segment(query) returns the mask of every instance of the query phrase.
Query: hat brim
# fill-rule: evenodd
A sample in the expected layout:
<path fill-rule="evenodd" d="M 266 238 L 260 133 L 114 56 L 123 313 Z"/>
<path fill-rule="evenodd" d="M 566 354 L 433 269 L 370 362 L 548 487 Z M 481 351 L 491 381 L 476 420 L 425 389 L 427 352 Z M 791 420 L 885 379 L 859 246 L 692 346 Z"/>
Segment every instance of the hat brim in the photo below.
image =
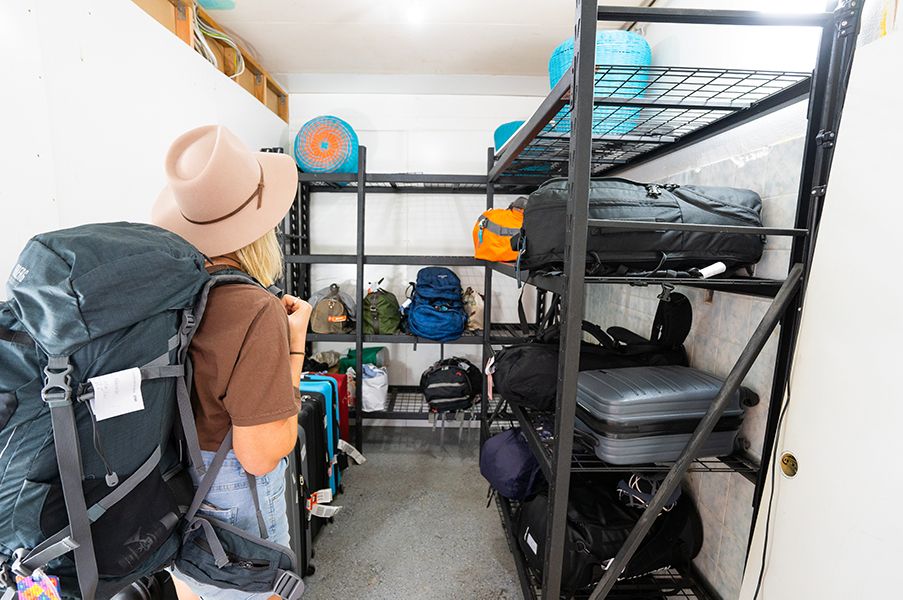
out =
<path fill-rule="evenodd" d="M 297 192 L 298 176 L 294 160 L 286 154 L 274 153 L 254 153 L 263 171 L 265 184 L 262 203 L 258 209 L 257 202 L 251 202 L 235 215 L 215 223 L 201 225 L 190 222 L 182 214 L 176 202 L 172 189 L 168 186 L 160 193 L 152 209 L 151 218 L 152 223 L 180 235 L 208 257 L 219 256 L 233 252 L 257 240 L 280 223 L 293 203 Z"/>

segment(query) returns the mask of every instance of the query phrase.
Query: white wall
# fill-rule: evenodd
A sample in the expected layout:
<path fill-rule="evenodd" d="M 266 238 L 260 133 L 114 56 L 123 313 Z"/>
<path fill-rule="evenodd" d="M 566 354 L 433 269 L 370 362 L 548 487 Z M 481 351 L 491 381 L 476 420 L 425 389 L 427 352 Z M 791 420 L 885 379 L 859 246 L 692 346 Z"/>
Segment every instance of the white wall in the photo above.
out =
<path fill-rule="evenodd" d="M 286 124 L 130 1 L 78 0 L 51 2 L 47 0 L 16 0 L 0 4 L 0 36 L 9 56 L 13 56 L 11 82 L 0 96 L 4 127 L 0 205 L 16 225 L 11 236 L 0 237 L 0 272 L 7 273 L 26 238 L 40 231 L 97 221 L 147 221 L 150 206 L 164 184 L 163 159 L 170 142 L 183 131 L 202 124 L 218 123 L 227 125 L 252 147 L 283 145 L 288 137 Z"/>
<path fill-rule="evenodd" d="M 333 93 L 329 94 L 291 94 L 292 136 L 309 119 L 326 113 L 341 117 L 354 127 L 367 151 L 369 172 L 380 173 L 406 172 L 466 174 L 486 173 L 486 149 L 492 145 L 492 132 L 502 122 L 528 118 L 538 105 L 542 97 L 481 95 Z M 367 196 L 366 251 L 374 254 L 473 255 L 471 232 L 475 220 L 485 208 L 485 195 L 371 194 Z M 318 253 L 354 254 L 356 245 L 355 194 L 315 194 L 312 200 L 312 252 Z M 438 345 L 419 345 L 416 350 L 409 346 L 395 345 L 390 348 L 390 380 L 393 384 L 416 385 L 423 370 L 440 357 Z M 406 285 L 415 279 L 419 267 L 389 267 L 371 266 L 366 269 L 366 281 L 385 278 L 384 286 L 403 300 Z M 512 279 L 497 275 L 493 281 L 493 317 L 516 322 L 516 288 Z M 351 292 L 355 277 L 353 265 L 316 265 L 312 268 L 313 290 L 336 281 Z M 464 285 L 483 291 L 483 268 L 456 268 Z M 446 346 L 446 356 L 465 355 L 479 365 L 480 346 Z M 319 349 L 331 348 L 344 351 L 350 344 L 318 344 Z M 511 198 L 498 196 L 495 203 L 506 206 Z M 390 89 L 391 80 L 383 84 Z"/>
<path fill-rule="evenodd" d="M 5 282 L 19 252 L 29 237 L 39 231 L 56 228 L 59 223 L 59 211 L 55 190 L 52 149 L 41 45 L 39 41 L 37 16 L 32 3 L 25 0 L 11 0 L 0 4 L 0 53 L 17 59 L 8 61 L 6 83 L 0 97 L 0 128 L 3 132 L 0 148 L 0 208 L 3 212 L 3 233 L 0 237 L 0 281 Z M 0 290 L 0 299 L 5 297 L 5 283 Z"/>

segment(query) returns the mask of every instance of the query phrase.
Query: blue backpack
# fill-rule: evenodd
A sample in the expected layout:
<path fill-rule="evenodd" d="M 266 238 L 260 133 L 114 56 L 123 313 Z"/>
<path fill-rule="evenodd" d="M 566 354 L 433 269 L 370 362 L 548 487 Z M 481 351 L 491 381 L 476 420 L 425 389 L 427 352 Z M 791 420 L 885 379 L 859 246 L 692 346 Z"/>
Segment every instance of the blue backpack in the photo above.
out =
<path fill-rule="evenodd" d="M 449 269 L 442 267 L 427 267 L 419 270 L 411 299 L 411 303 L 405 312 L 408 330 L 412 335 L 435 341 L 451 341 L 457 339 L 463 334 L 467 319 L 463 305 L 460 279 Z"/>

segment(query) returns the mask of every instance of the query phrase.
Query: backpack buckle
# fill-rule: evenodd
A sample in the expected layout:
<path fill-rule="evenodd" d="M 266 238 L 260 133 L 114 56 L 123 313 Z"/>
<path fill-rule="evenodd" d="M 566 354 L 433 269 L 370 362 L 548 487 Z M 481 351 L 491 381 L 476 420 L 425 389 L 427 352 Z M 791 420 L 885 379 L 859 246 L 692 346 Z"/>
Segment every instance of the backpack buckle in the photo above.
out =
<path fill-rule="evenodd" d="M 45 384 L 41 391 L 41 399 L 51 407 L 70 405 L 72 392 L 71 385 L 71 377 L 72 367 L 67 360 L 63 369 L 52 368 L 51 364 L 44 368 L 45 380 Z"/>
<path fill-rule="evenodd" d="M 297 600 L 301 598 L 305 588 L 303 581 L 298 575 L 289 571 L 281 571 L 275 583 L 273 593 L 285 600 Z"/>
<path fill-rule="evenodd" d="M 13 552 L 13 561 L 11 565 L 9 565 L 9 569 L 14 575 L 22 577 L 28 577 L 32 575 L 33 571 L 22 564 L 28 553 L 27 550 L 20 548 Z"/>

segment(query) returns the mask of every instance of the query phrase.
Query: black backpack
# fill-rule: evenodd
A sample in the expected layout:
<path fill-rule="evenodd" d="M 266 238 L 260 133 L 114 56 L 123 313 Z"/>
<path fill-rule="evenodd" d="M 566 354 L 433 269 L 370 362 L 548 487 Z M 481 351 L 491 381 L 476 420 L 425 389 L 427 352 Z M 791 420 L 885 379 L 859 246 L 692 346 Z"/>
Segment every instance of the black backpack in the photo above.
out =
<path fill-rule="evenodd" d="M 431 412 L 443 412 L 461 410 L 472 406 L 475 398 L 482 391 L 482 375 L 479 368 L 465 358 L 452 357 L 437 362 L 430 366 L 421 376 L 420 387 L 429 405 Z"/>
<path fill-rule="evenodd" d="M 572 594 L 600 581 L 611 561 L 615 557 L 642 513 L 640 509 L 632 508 L 619 499 L 616 489 L 616 479 L 611 476 L 585 476 L 572 480 L 569 496 L 561 588 L 562 593 Z M 703 541 L 703 530 L 700 517 L 689 495 L 683 493 L 671 510 L 661 513 L 622 574 L 624 578 L 638 577 L 662 568 L 678 565 L 688 565 L 699 552 Z M 541 574 L 544 562 L 548 503 L 547 492 L 543 491 L 522 505 L 517 518 L 516 531 L 518 542 L 529 566 Z"/>
<path fill-rule="evenodd" d="M 581 347 L 579 371 L 624 367 L 676 365 L 688 366 L 688 358 L 683 345 L 692 325 L 692 308 L 687 297 L 674 291 L 661 296 L 649 340 L 622 327 L 610 327 L 607 332 L 597 325 L 583 321 L 582 330 L 596 339 L 596 343 L 582 341 Z M 537 410 L 553 410 L 555 403 L 558 372 L 558 358 L 560 335 L 560 324 L 549 324 L 557 318 L 558 302 L 556 298 L 541 324 L 541 331 L 525 342 L 504 348 L 494 357 L 493 366 L 493 385 L 505 399 L 525 408 Z"/>

